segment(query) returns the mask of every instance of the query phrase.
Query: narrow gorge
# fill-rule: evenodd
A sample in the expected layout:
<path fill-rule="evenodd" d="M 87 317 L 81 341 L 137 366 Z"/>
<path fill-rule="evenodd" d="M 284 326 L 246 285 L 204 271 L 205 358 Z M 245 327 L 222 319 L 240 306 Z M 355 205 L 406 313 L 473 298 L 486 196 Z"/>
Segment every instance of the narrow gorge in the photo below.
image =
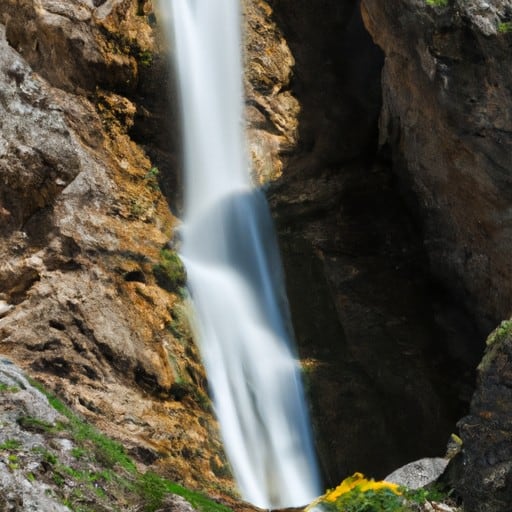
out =
<path fill-rule="evenodd" d="M 421 457 L 444 456 L 452 432 L 462 437 L 462 447 L 445 474 L 467 512 L 510 512 L 512 505 L 512 333 L 510 321 L 512 299 L 510 206 L 512 199 L 512 2 L 508 0 L 353 0 L 337 1 L 243 0 L 247 148 L 256 181 L 267 196 L 277 230 L 291 312 L 324 487 L 332 487 L 357 470 L 379 479 L 402 465 Z M 254 510 L 238 498 L 209 397 L 209 387 L 184 304 L 185 273 L 176 253 L 183 210 L 183 169 L 177 85 L 167 60 L 176 52 L 163 38 L 162 14 L 149 0 L 0 0 L 0 354 L 65 402 L 74 412 L 123 445 L 142 472 L 148 470 L 207 494 L 234 511 Z M 25 510 L 17 486 L 3 490 L 5 510 Z M 87 510 L 129 510 L 118 503 L 96 502 Z M 8 378 L 0 394 L 5 410 L 15 387 Z M 53 484 L 56 498 L 71 495 L 71 486 Z M 0 450 L 0 462 L 8 467 L 7 452 Z"/>

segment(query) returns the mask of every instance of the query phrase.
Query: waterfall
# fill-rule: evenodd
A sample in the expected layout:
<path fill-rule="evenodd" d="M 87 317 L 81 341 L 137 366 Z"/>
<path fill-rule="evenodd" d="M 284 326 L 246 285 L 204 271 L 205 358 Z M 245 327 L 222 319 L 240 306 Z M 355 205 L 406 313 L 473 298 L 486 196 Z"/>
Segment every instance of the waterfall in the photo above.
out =
<path fill-rule="evenodd" d="M 304 505 L 320 494 L 318 473 L 298 365 L 294 352 L 279 255 L 271 218 L 264 196 L 252 186 L 249 165 L 244 146 L 244 130 L 239 0 L 168 0 L 161 7 L 173 48 L 177 68 L 184 135 L 185 181 L 185 207 L 181 255 L 187 271 L 189 287 L 194 305 L 200 348 L 205 365 L 226 452 L 243 498 L 262 508 L 280 508 Z"/>

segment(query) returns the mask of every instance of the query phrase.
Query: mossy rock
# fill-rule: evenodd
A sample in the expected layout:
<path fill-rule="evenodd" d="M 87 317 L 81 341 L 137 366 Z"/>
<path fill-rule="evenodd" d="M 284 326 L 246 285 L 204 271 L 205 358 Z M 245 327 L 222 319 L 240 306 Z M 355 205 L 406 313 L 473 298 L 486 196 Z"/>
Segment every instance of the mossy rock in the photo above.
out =
<path fill-rule="evenodd" d="M 162 249 L 160 253 L 160 259 L 159 263 L 153 266 L 153 273 L 157 283 L 160 287 L 170 292 L 175 293 L 185 286 L 186 280 L 186 271 L 182 262 L 177 253 L 168 249 Z"/>

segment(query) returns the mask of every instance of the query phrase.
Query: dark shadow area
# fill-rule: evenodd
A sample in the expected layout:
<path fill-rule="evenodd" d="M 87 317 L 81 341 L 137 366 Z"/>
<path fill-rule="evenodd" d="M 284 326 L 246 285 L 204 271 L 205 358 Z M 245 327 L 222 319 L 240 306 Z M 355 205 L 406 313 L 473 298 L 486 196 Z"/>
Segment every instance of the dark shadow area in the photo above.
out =
<path fill-rule="evenodd" d="M 154 55 L 145 65 L 141 66 L 137 90 L 133 99 L 137 106 L 133 127 L 130 130 L 130 135 L 133 140 L 142 146 L 151 160 L 153 166 L 158 169 L 158 183 L 171 209 L 176 216 L 180 214 L 182 202 L 182 183 L 179 158 L 180 148 L 180 115 L 175 80 L 169 61 L 169 55 L 163 54 Z"/>
<path fill-rule="evenodd" d="M 334 485 L 356 470 L 380 478 L 405 463 L 422 457 L 444 455 L 446 444 L 457 420 L 466 413 L 474 384 L 474 369 L 481 355 L 480 335 L 472 319 L 447 288 L 432 278 L 418 221 L 409 211 L 407 192 L 399 188 L 391 165 L 377 149 L 378 123 L 381 102 L 380 83 L 383 56 L 364 29 L 357 2 L 320 1 L 313 3 L 273 0 L 274 16 L 296 59 L 292 91 L 301 104 L 299 150 L 290 158 L 282 178 L 271 187 L 270 199 L 280 239 L 294 327 L 305 369 L 305 380 L 311 402 L 317 445 L 327 487 Z"/>

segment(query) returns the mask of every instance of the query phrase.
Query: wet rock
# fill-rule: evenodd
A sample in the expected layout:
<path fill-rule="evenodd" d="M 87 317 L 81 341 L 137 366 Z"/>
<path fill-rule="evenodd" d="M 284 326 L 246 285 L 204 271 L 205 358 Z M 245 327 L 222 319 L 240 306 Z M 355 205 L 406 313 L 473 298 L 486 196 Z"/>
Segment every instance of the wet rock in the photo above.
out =
<path fill-rule="evenodd" d="M 381 478 L 400 465 L 424 456 L 444 454 L 446 439 L 470 400 L 473 368 L 479 356 L 467 351 L 467 345 L 477 339 L 470 319 L 446 291 L 432 282 L 416 220 L 411 215 L 388 160 L 377 160 L 377 122 L 381 108 L 380 75 L 384 57 L 363 26 L 357 2 L 296 3 L 282 0 L 272 2 L 273 18 L 286 39 L 295 60 L 290 90 L 300 104 L 297 146 L 285 161 L 283 175 L 269 187 L 270 198 L 280 237 L 292 315 L 300 353 L 304 358 L 304 378 L 311 402 L 318 451 L 326 483 L 330 487 L 357 470 Z M 450 382 L 454 367 L 461 380 Z"/>
<path fill-rule="evenodd" d="M 262 185 L 279 177 L 283 171 L 283 163 L 286 154 L 296 146 L 298 134 L 298 116 L 300 108 L 298 101 L 289 90 L 294 60 L 288 44 L 275 20 L 272 9 L 266 0 L 245 0 L 244 7 L 245 48 L 246 55 L 245 90 L 247 106 L 246 111 L 248 126 L 248 153 L 251 158 L 256 182 Z"/>

